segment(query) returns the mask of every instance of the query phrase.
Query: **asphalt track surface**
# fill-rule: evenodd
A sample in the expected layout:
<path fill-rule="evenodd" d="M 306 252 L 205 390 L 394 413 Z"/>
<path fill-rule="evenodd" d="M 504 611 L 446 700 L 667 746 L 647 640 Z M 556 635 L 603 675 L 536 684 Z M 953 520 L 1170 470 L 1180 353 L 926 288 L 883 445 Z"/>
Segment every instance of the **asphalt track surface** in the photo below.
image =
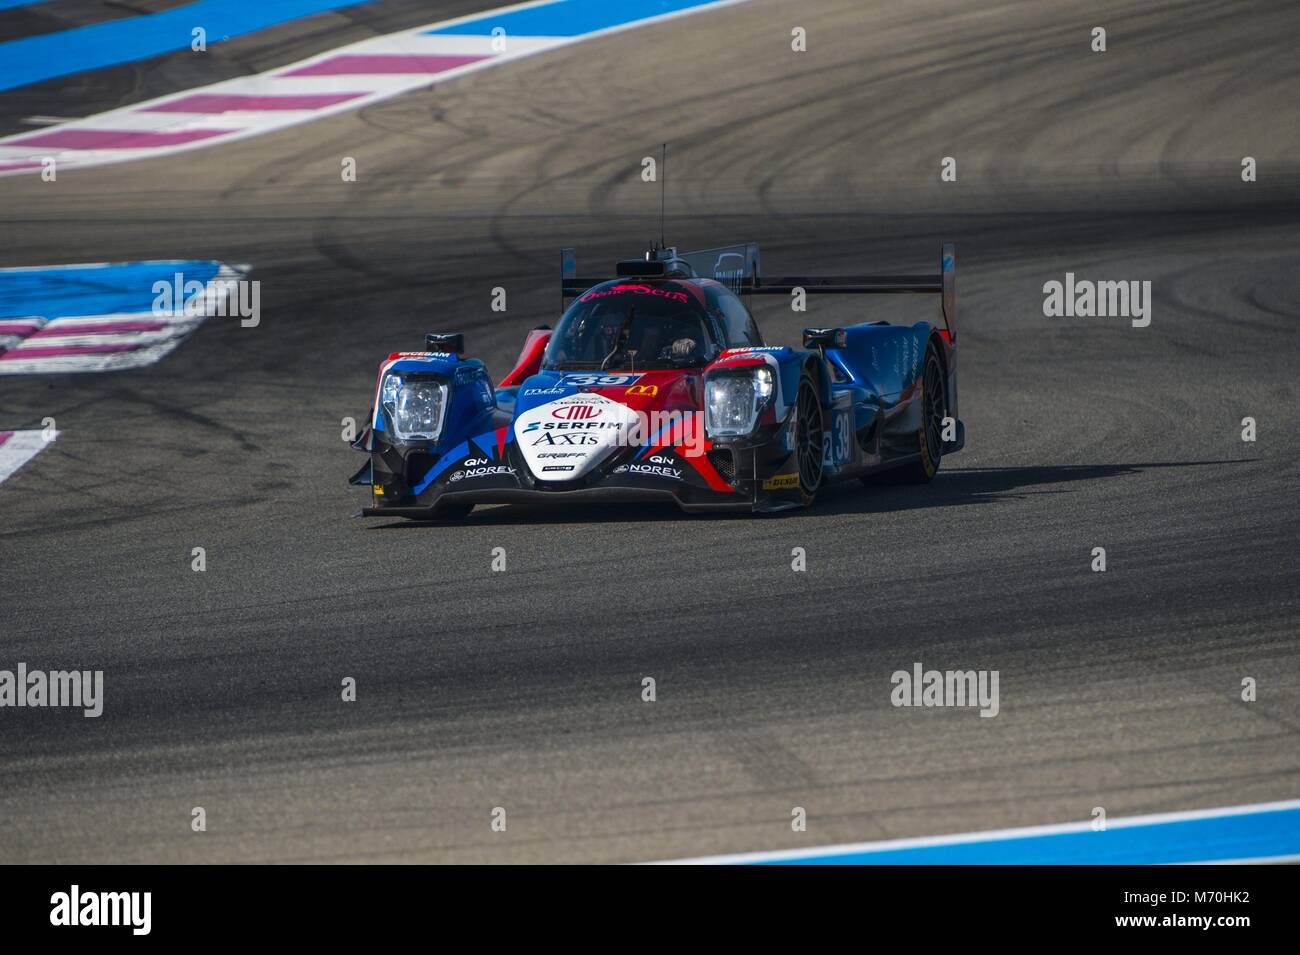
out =
<path fill-rule="evenodd" d="M 253 263 L 263 284 L 260 327 L 213 319 L 158 367 L 122 374 L 0 380 L 0 425 L 34 426 L 51 414 L 64 434 L 0 488 L 3 666 L 103 668 L 105 713 L 7 709 L 0 721 L 0 859 L 7 861 L 635 861 L 1049 823 L 1286 799 L 1300 794 L 1300 655 L 1297 651 L 1297 312 L 1300 307 L 1300 62 L 1292 55 L 1300 10 L 1288 2 L 799 4 L 759 0 L 562 49 L 314 125 L 168 159 L 0 182 L 0 265 L 189 256 Z M 437 329 L 461 330 L 498 377 L 510 368 L 526 328 L 555 318 L 557 248 L 572 243 L 591 267 L 637 252 L 656 231 L 657 192 L 639 179 L 640 159 L 669 140 L 668 239 L 684 248 L 755 239 L 770 273 L 928 268 L 941 237 L 958 243 L 960 398 L 969 442 L 930 486 L 832 489 L 810 511 L 770 518 L 686 517 L 666 508 L 481 509 L 461 525 L 353 519 L 365 496 L 344 482 L 362 460 L 340 440 L 340 419 L 365 416 L 379 358 Z M 889 674 L 914 664 L 1001 672 L 1001 713 L 891 707 Z M 1082 278 L 1151 280 L 1153 323 L 1044 318 L 1042 284 L 1072 271 Z M 831 299 L 795 316 L 777 302 L 758 312 L 769 341 L 794 343 L 801 325 L 911 316 L 921 306 Z M 939 182 L 941 157 L 958 159 L 958 182 Z M 359 182 L 339 181 L 344 155 L 358 158 Z M 508 289 L 508 313 L 489 310 L 493 286 Z M 1240 181 L 1241 157 L 1258 159 L 1258 182 Z M 807 28 L 808 53 L 789 50 L 794 25 Z M 807 808 L 808 832 L 791 832 L 791 807 Z M 1105 54 L 1088 49 L 1095 25 L 1109 30 Z M 342 678 L 357 679 L 358 702 L 340 702 Z M 190 832 L 193 806 L 206 808 L 208 832 Z M 806 548 L 808 572 L 791 572 L 791 548 Z M 1258 442 L 1242 443 L 1240 421 L 1257 418 Z M 207 548 L 207 572 L 189 569 L 193 547 Z M 507 808 L 507 832 L 488 827 L 495 806 Z M 641 702 L 644 676 L 657 679 L 657 702 Z M 1243 678 L 1258 680 L 1257 702 L 1240 700 Z M 1107 572 L 1089 570 L 1096 546 L 1107 548 Z"/>

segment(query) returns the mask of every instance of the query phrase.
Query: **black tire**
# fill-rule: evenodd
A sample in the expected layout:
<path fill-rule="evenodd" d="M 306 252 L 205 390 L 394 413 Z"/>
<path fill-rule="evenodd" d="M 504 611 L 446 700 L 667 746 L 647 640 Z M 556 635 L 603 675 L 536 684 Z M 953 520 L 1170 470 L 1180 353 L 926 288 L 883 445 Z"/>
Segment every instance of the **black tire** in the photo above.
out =
<path fill-rule="evenodd" d="M 805 507 L 813 504 L 824 477 L 823 449 L 825 424 L 823 411 L 817 389 L 811 376 L 806 371 L 801 378 L 796 398 L 796 417 L 795 454 L 799 469 L 799 479 L 802 502 Z"/>
<path fill-rule="evenodd" d="M 919 458 L 891 472 L 901 483 L 918 484 L 929 483 L 936 474 L 941 462 L 943 451 L 943 421 L 947 414 L 946 391 L 942 364 L 935 346 L 931 343 L 927 349 L 923 367 L 921 396 L 922 421 L 917 433 Z"/>

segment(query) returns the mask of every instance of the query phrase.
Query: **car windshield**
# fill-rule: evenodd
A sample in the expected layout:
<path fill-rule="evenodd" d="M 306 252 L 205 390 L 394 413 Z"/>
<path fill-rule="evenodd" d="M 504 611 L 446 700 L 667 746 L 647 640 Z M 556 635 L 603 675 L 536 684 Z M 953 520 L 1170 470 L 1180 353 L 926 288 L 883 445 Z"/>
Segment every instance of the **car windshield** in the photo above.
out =
<path fill-rule="evenodd" d="M 701 299 L 693 289 L 677 283 L 634 283 L 622 282 L 595 287 L 576 300 L 564 314 L 544 353 L 543 367 L 549 369 L 656 369 L 702 366 L 716 357 L 718 336 Z"/>

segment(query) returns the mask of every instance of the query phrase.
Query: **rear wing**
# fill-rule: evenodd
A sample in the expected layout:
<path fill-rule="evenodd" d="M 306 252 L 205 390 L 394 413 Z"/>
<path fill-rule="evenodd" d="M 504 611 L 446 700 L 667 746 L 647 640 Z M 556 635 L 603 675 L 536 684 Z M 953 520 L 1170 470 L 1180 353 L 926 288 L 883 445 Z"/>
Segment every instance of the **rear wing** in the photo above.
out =
<path fill-rule="evenodd" d="M 895 275 L 821 276 L 788 276 L 769 278 L 756 275 L 745 280 L 738 291 L 748 294 L 790 294 L 798 288 L 809 294 L 939 293 L 941 297 L 941 309 L 948 340 L 954 340 L 956 335 L 955 246 L 951 243 L 942 243 L 940 250 L 939 268 L 938 273 Z"/>
<path fill-rule="evenodd" d="M 940 248 L 939 269 L 937 273 L 898 275 L 801 276 L 762 277 L 759 266 L 759 252 L 756 243 L 682 253 L 668 248 L 663 262 L 670 267 L 683 262 L 698 277 L 713 278 L 740 294 L 790 295 L 798 288 L 809 294 L 939 293 L 941 297 L 941 311 L 949 340 L 956 340 L 955 247 L 953 243 L 943 243 Z M 561 251 L 562 286 L 562 309 L 569 299 L 612 277 L 590 279 L 578 277 L 576 249 L 564 247 Z M 637 262 L 620 263 L 619 274 L 664 274 L 660 262 L 647 258 L 644 271 L 633 269 Z"/>
<path fill-rule="evenodd" d="M 680 253 L 674 248 L 658 249 L 646 254 L 645 260 L 631 260 L 617 264 L 617 275 L 600 278 L 578 278 L 576 249 L 569 247 L 561 248 L 562 300 L 580 295 L 595 285 L 616 277 L 663 275 L 666 268 L 685 266 L 693 276 L 716 279 L 737 292 L 741 291 L 743 284 L 759 275 L 759 248 L 754 242 L 737 245 Z"/>

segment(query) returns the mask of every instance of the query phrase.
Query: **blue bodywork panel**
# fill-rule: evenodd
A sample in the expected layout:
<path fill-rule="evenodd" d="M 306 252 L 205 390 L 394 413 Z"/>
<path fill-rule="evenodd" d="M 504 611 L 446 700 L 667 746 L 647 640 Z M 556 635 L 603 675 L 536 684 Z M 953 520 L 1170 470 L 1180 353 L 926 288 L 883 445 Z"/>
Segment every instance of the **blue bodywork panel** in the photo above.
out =
<path fill-rule="evenodd" d="M 826 357 L 843 375 L 847 382 L 837 383 L 836 388 L 855 387 L 865 389 L 868 395 L 885 406 L 892 405 L 913 385 L 920 373 L 931 330 L 929 322 L 920 322 L 910 326 L 871 324 L 851 326 L 844 329 L 847 341 L 844 348 L 826 350 Z"/>

